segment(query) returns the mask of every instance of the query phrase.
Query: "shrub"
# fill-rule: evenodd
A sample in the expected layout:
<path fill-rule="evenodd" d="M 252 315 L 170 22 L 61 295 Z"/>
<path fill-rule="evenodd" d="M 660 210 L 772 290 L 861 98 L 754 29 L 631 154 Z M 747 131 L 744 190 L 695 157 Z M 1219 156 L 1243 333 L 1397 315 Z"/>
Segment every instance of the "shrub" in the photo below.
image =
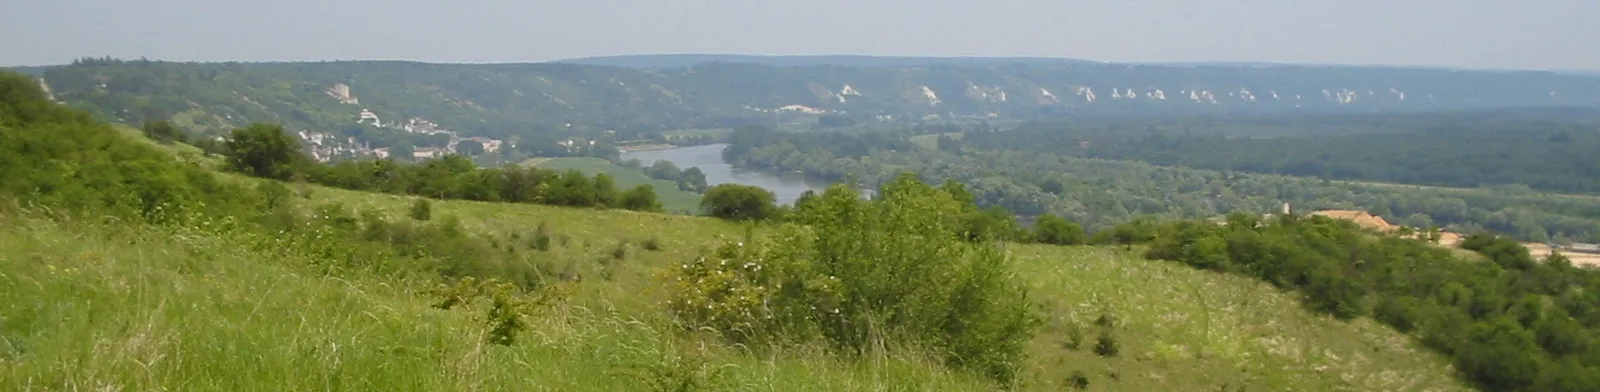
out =
<path fill-rule="evenodd" d="M 1074 389 L 1083 390 L 1088 388 L 1090 382 L 1086 374 L 1083 371 L 1080 370 L 1074 371 L 1068 379 L 1068 385 Z"/>
<path fill-rule="evenodd" d="M 653 235 L 652 237 L 644 241 L 643 244 L 644 249 L 651 251 L 659 251 L 662 249 L 659 237 Z"/>
<path fill-rule="evenodd" d="M 513 345 L 516 341 L 516 336 L 528 326 L 522 319 L 540 309 L 565 300 L 571 296 L 573 287 L 563 284 L 547 286 L 530 293 L 521 291 L 516 285 L 495 279 L 480 280 L 468 276 L 451 285 L 441 284 L 428 292 L 439 299 L 433 306 L 439 309 L 448 310 L 460 307 L 471 308 L 481 306 L 480 302 L 488 302 L 482 310 L 481 320 L 489 328 L 485 338 L 489 343 L 499 345 Z"/>
<path fill-rule="evenodd" d="M 613 249 L 611 253 L 611 258 L 618 260 L 622 260 L 627 257 L 628 249 L 628 244 L 626 240 L 625 240 L 618 243 Z"/>
<path fill-rule="evenodd" d="M 1120 352 L 1120 346 L 1116 339 L 1108 333 L 1103 333 L 1098 339 L 1094 350 L 1096 354 L 1105 357 L 1114 357 Z"/>
<path fill-rule="evenodd" d="M 1035 224 L 1035 239 L 1039 242 L 1060 245 L 1076 245 L 1085 243 L 1087 239 L 1082 227 L 1065 219 L 1048 213 L 1039 217 Z"/>
<path fill-rule="evenodd" d="M 760 187 L 730 183 L 715 186 L 707 190 L 701 201 L 701 206 L 710 216 L 731 220 L 763 220 L 773 217 L 777 211 L 775 194 Z"/>
<path fill-rule="evenodd" d="M 549 250 L 552 237 L 551 237 L 547 223 L 541 222 L 537 227 L 534 234 L 530 239 L 529 247 L 536 250 L 545 251 Z"/>
<path fill-rule="evenodd" d="M 955 220 L 947 218 L 963 208 L 949 193 L 932 188 L 906 175 L 885 186 L 880 199 L 864 202 L 856 192 L 840 184 L 825 191 L 799 222 L 783 225 L 772 238 L 729 240 L 693 262 L 684 263 L 676 275 L 668 308 L 688 329 L 709 328 L 738 343 L 759 347 L 769 344 L 820 339 L 847 354 L 862 354 L 874 347 L 876 336 L 902 345 L 929 348 L 953 368 L 973 371 L 1004 383 L 1015 378 L 1025 353 L 1023 348 L 1039 325 L 1038 316 L 1027 298 L 1024 286 L 1009 274 L 1009 262 L 992 241 L 963 242 Z"/>
<path fill-rule="evenodd" d="M 641 184 L 630 190 L 623 193 L 621 197 L 621 207 L 629 210 L 653 212 L 660 212 L 662 207 L 652 185 L 646 184 Z"/>
<path fill-rule="evenodd" d="M 409 215 L 413 220 L 420 221 L 427 221 L 431 219 L 431 202 L 427 199 L 422 199 L 420 198 L 414 202 L 409 211 Z"/>

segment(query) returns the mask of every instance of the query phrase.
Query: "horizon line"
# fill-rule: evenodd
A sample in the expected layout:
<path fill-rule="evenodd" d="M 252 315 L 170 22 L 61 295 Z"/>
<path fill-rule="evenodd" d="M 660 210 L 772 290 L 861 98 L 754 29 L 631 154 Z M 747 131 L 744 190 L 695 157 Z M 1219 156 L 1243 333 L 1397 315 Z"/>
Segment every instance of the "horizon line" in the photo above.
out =
<path fill-rule="evenodd" d="M 612 58 L 681 56 L 712 56 L 766 58 L 806 58 L 829 57 L 883 58 L 945 60 L 973 59 L 988 60 L 1052 60 L 1077 62 L 1095 65 L 1164 66 L 1245 66 L 1268 67 L 1336 67 L 1449 70 L 1490 72 L 1548 72 L 1562 74 L 1600 74 L 1600 69 L 1562 68 L 1503 68 L 1438 65 L 1413 65 L 1374 63 L 1329 63 L 1247 60 L 1180 60 L 1158 61 L 1115 61 L 1059 56 L 1009 55 L 917 55 L 838 53 L 816 54 L 759 54 L 728 52 L 655 52 L 650 53 L 590 55 L 538 61 L 445 61 L 391 58 L 358 58 L 301 60 L 166 60 L 142 56 L 130 57 L 102 56 L 123 61 L 135 61 L 144 60 L 154 62 L 198 64 L 268 64 L 336 62 L 394 62 L 439 65 L 466 65 L 581 64 L 576 61 Z M 81 56 L 64 63 L 42 64 L 15 64 L 0 66 L 0 68 L 43 68 L 69 66 L 72 61 L 97 58 L 93 56 Z"/>

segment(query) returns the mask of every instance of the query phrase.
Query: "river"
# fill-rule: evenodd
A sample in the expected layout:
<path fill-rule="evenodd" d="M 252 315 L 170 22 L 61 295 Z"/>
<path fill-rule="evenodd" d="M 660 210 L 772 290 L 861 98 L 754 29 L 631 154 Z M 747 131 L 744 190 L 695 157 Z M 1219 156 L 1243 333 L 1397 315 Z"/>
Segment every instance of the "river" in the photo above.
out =
<path fill-rule="evenodd" d="M 705 175 L 708 185 L 713 186 L 726 183 L 732 183 L 757 186 L 773 192 L 779 204 L 790 204 L 807 190 L 821 191 L 829 185 L 823 182 L 808 180 L 798 173 L 778 174 L 735 168 L 722 160 L 722 153 L 727 144 L 713 144 L 708 145 L 625 152 L 621 156 L 622 160 L 638 159 L 645 167 L 664 159 L 683 169 L 698 167 Z"/>

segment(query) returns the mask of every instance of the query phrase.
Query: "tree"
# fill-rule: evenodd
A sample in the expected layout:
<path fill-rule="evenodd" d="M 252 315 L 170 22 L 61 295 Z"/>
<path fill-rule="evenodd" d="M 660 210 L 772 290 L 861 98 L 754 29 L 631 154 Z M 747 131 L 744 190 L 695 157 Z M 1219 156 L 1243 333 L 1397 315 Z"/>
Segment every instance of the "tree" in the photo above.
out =
<path fill-rule="evenodd" d="M 562 174 L 548 190 L 548 197 L 551 203 L 557 205 L 589 207 L 587 206 L 595 206 L 598 198 L 593 182 L 580 171 L 573 169 Z"/>
<path fill-rule="evenodd" d="M 304 157 L 299 151 L 299 143 L 278 125 L 261 123 L 257 123 L 244 128 L 234 130 L 229 139 L 227 160 L 230 168 L 252 176 L 281 180 L 285 180 L 293 176 Z"/>
<path fill-rule="evenodd" d="M 165 144 L 175 141 L 181 143 L 186 142 L 184 133 L 168 121 L 160 120 L 155 121 L 146 121 L 141 128 L 144 135 L 149 138 Z"/>
<path fill-rule="evenodd" d="M 1086 235 L 1081 226 L 1062 218 L 1046 213 L 1038 218 L 1035 224 L 1035 239 L 1043 243 L 1061 245 L 1076 245 L 1083 244 L 1086 240 Z"/>
<path fill-rule="evenodd" d="M 456 147 L 456 153 L 467 156 L 478 156 L 484 154 L 486 150 L 482 144 L 475 141 L 465 140 L 458 143 Z"/>
<path fill-rule="evenodd" d="M 777 208 L 774 194 L 762 188 L 754 186 L 728 183 L 715 186 L 706 191 L 700 204 L 707 214 L 719 218 L 733 220 L 765 220 L 775 215 Z"/>
<path fill-rule="evenodd" d="M 707 182 L 706 177 L 702 171 L 697 167 L 693 167 L 682 171 L 678 180 L 680 188 L 685 191 L 696 193 L 700 193 L 707 190 Z"/>
<path fill-rule="evenodd" d="M 388 157 L 399 160 L 408 161 L 413 160 L 415 153 L 415 148 L 413 144 L 409 142 L 400 142 L 390 147 Z"/>
<path fill-rule="evenodd" d="M 627 191 L 622 194 L 621 206 L 626 209 L 638 211 L 659 212 L 663 209 L 651 184 L 641 184 L 632 189 Z"/>
<path fill-rule="evenodd" d="M 597 173 L 594 178 L 595 205 L 606 208 L 619 206 L 620 202 L 616 185 L 612 177 L 606 173 Z"/>

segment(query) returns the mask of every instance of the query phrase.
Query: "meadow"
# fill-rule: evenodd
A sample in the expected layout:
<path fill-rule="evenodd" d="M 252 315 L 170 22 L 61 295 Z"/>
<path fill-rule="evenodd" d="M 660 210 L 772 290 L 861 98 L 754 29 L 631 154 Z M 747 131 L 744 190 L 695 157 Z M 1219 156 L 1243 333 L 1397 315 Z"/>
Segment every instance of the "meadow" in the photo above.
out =
<path fill-rule="evenodd" d="M 662 306 L 666 273 L 722 238 L 737 238 L 749 228 L 759 237 L 767 229 L 704 218 L 621 211 L 459 201 L 435 201 L 435 217 L 458 217 L 465 231 L 510 245 L 542 226 L 555 243 L 545 252 L 521 252 L 577 282 L 570 300 L 537 313 L 520 343 L 508 347 L 483 344 L 484 327 L 474 314 L 432 308 L 428 279 L 361 273 L 333 276 L 319 273 L 314 260 L 250 245 L 264 238 L 81 221 L 54 221 L 22 206 L 5 207 L 0 239 L 0 314 L 6 314 L 0 383 L 30 389 L 86 389 L 90 388 L 216 390 L 352 389 L 379 390 L 672 390 L 665 384 L 702 382 L 692 390 L 988 390 L 993 386 L 901 350 L 887 350 L 862 360 L 842 359 L 813 350 L 757 357 L 677 327 Z M 1135 248 L 1011 245 L 1008 250 L 1046 316 L 1046 325 L 1030 346 L 1021 390 L 1062 390 L 1082 376 L 1090 390 L 1462 390 L 1445 360 L 1415 347 L 1410 338 L 1368 320 L 1342 322 L 1303 310 L 1293 296 L 1248 278 L 1213 273 L 1139 257 Z M 401 218 L 414 198 L 309 186 L 305 203 L 335 203 Z M 1101 336 L 1109 336 L 1120 349 L 1103 356 L 1094 348 Z"/>

